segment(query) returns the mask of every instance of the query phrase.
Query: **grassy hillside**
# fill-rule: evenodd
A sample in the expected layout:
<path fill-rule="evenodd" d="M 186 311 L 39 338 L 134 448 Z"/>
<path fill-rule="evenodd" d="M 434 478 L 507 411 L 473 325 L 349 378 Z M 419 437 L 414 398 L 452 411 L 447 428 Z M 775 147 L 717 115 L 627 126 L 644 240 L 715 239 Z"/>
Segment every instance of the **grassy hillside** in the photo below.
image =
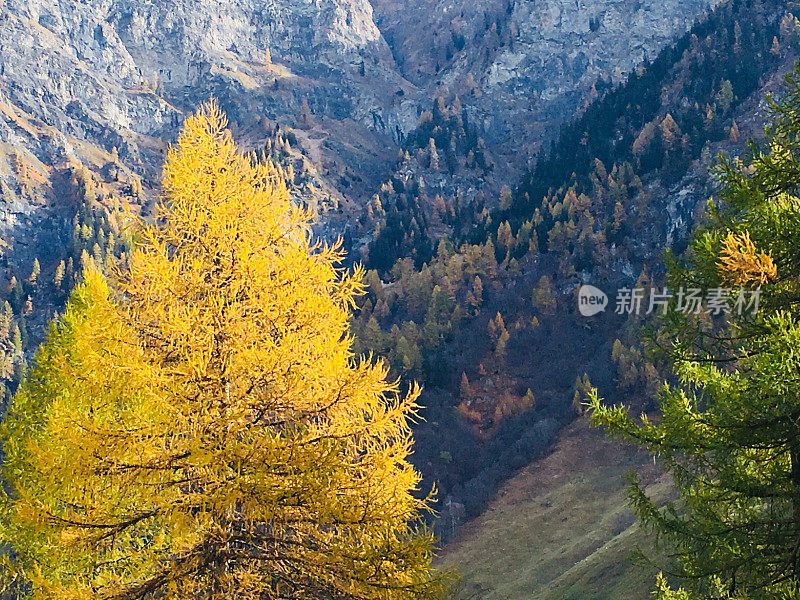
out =
<path fill-rule="evenodd" d="M 621 444 L 610 441 L 600 431 L 592 430 L 582 418 L 567 429 L 550 456 L 528 467 L 506 483 L 482 516 L 466 524 L 455 539 L 443 549 L 442 565 L 456 566 L 462 577 L 457 598 L 489 600 L 644 600 L 651 597 L 656 568 L 639 561 L 632 561 L 630 554 L 639 547 L 649 556 L 654 552 L 644 533 L 635 523 L 624 499 L 625 474 L 632 469 L 638 471 L 652 497 L 666 499 L 669 492 L 669 482 L 646 457 Z"/>

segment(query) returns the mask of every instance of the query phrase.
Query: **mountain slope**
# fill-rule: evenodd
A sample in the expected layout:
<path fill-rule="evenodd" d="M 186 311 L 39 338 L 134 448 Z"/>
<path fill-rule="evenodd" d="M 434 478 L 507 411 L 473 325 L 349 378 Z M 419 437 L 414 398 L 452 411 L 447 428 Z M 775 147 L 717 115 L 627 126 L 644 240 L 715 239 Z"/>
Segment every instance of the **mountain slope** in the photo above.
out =
<path fill-rule="evenodd" d="M 672 498 L 670 482 L 649 457 L 626 444 L 609 440 L 603 431 L 590 428 L 582 417 L 561 431 L 551 453 L 531 463 L 502 485 L 482 515 L 464 524 L 442 551 L 440 564 L 458 567 L 464 578 L 458 592 L 458 599 L 487 598 L 554 600 L 644 600 L 651 598 L 656 572 L 669 564 L 663 552 L 655 549 L 647 533 L 634 523 L 623 494 L 627 472 L 635 471 L 647 487 L 646 491 L 657 503 Z M 761 139 L 769 114 L 765 94 L 781 95 L 783 74 L 793 65 L 793 54 L 775 71 L 765 75 L 758 90 L 740 105 L 732 117 L 743 139 Z M 667 194 L 670 218 L 675 217 L 675 205 L 688 202 L 702 203 L 707 196 L 711 178 L 708 161 L 698 161 Z M 742 143 L 728 140 L 713 145 L 711 154 L 721 150 L 734 155 L 742 151 Z M 631 559 L 641 550 L 654 564 Z M 676 217 L 672 225 L 677 228 L 692 227 Z M 638 401 L 636 394 L 623 398 L 628 403 Z"/>
<path fill-rule="evenodd" d="M 321 148 L 318 164 L 328 158 L 333 164 L 330 180 L 350 174 L 355 166 L 378 172 L 387 170 L 396 133 L 413 126 L 416 118 L 416 91 L 397 73 L 389 50 L 373 22 L 371 5 L 365 0 L 328 0 L 317 2 L 231 0 L 224 2 L 174 2 L 167 5 L 139 0 L 41 2 L 37 0 L 3 0 L 0 7 L 0 139 L 7 149 L 0 157 L 0 176 L 5 184 L 4 197 L 13 194 L 22 177 L 11 164 L 17 151 L 26 162 L 43 165 L 40 175 L 48 180 L 48 169 L 60 169 L 68 161 L 101 168 L 114 152 L 115 159 L 143 179 L 146 188 L 156 186 L 167 142 L 171 141 L 184 117 L 212 95 L 221 101 L 244 146 L 260 146 L 275 126 L 312 128 L 316 121 L 331 121 L 330 131 L 336 132 L 338 123 L 346 123 L 348 136 L 337 136 L 352 147 L 350 153 Z M 52 189 L 43 184 L 40 195 L 54 201 Z M 0 210 L 6 220 L 15 218 L 6 203 Z"/>
<path fill-rule="evenodd" d="M 449 536 L 447 521 L 475 517 L 505 478 L 546 451 L 560 429 L 581 411 L 577 398 L 591 380 L 608 399 L 648 405 L 662 378 L 642 350 L 639 338 L 644 316 L 606 313 L 589 320 L 577 313 L 575 291 L 584 282 L 608 291 L 613 308 L 617 289 L 660 284 L 665 248 L 680 253 L 715 186 L 708 172 L 717 150 L 741 151 L 743 138 L 758 128 L 744 127 L 763 104 L 763 94 L 797 57 L 800 23 L 780 0 L 740 0 L 723 4 L 619 86 L 605 92 L 563 130 L 551 153 L 541 153 L 537 165 L 513 192 L 509 189 L 492 198 L 467 188 L 440 195 L 430 182 L 450 180 L 451 169 L 477 174 L 486 167 L 460 103 L 437 102 L 424 119 L 403 163 L 363 218 L 363 228 L 369 235 L 370 290 L 354 327 L 363 347 L 386 357 L 397 373 L 425 382 L 426 421 L 417 427 L 418 448 L 416 463 L 441 492 L 441 535 Z"/>
<path fill-rule="evenodd" d="M 685 31 L 705 11 L 720 0 L 619 0 L 599 2 L 588 0 L 491 0 L 462 2 L 426 0 L 410 4 L 401 0 L 374 0 L 377 23 L 391 47 L 402 75 L 421 87 L 457 93 L 481 127 L 486 143 L 505 167 L 522 168 L 526 159 L 555 133 L 556 127 L 592 98 L 604 82 L 618 83 L 622 77 Z"/>
<path fill-rule="evenodd" d="M 463 577 L 458 594 L 459 599 L 550 600 L 645 600 L 650 597 L 655 572 L 653 567 L 629 562 L 629 554 L 646 541 L 626 505 L 623 490 L 626 473 L 635 469 L 655 499 L 667 500 L 670 483 L 645 456 L 622 444 L 608 441 L 600 431 L 590 430 L 585 421 L 578 421 L 566 430 L 550 456 L 526 468 L 506 483 L 482 516 L 464 525 L 456 538 L 445 547 L 441 559 L 442 565 L 456 566 Z"/>
<path fill-rule="evenodd" d="M 0 4 L 0 100 L 8 109 L 0 112 L 0 139 L 45 165 L 53 167 L 70 158 L 91 166 L 90 146 L 109 154 L 115 147 L 121 163 L 144 179 L 145 188 L 156 182 L 165 144 L 171 140 L 182 118 L 213 94 L 219 98 L 236 128 L 249 128 L 243 144 L 256 146 L 263 142 L 269 125 L 307 127 L 316 121 L 319 144 L 304 142 L 303 150 L 313 155 L 321 177 L 358 202 L 372 194 L 387 173 L 398 142 L 416 126 L 417 117 L 442 84 L 452 93 L 464 93 L 463 80 L 468 70 L 478 77 L 471 111 L 482 135 L 494 144 L 494 152 L 516 155 L 516 141 L 536 145 L 552 131 L 529 110 L 540 81 L 551 81 L 560 86 L 534 103 L 550 115 L 566 115 L 562 101 L 574 104 L 587 93 L 595 77 L 630 70 L 642 52 L 655 52 L 712 1 L 695 0 L 636 11 L 630 22 L 651 25 L 657 33 L 630 44 L 615 33 L 621 12 L 591 1 L 584 9 L 607 24 L 591 32 L 584 16 L 569 4 L 538 7 L 543 18 L 535 17 L 529 8 L 486 0 L 465 5 L 462 20 L 470 40 L 448 67 L 454 73 L 441 81 L 432 76 L 408 82 L 374 20 L 379 18 L 387 35 L 405 36 L 405 43 L 437 51 L 438 41 L 414 37 L 421 31 L 452 37 L 448 2 L 431 4 L 428 27 L 418 27 L 419 7 L 403 5 L 402 12 L 377 0 L 378 18 L 368 0 L 274 0 L 178 1 L 167 6 L 142 0 L 80 1 L 3 0 Z M 591 60 L 577 68 L 565 67 L 561 55 L 572 56 L 591 46 Z M 489 15 L 507 29 L 494 43 L 483 27 Z M 519 40 L 514 60 L 507 58 L 512 22 Z M 514 110 L 516 122 L 507 121 L 505 105 L 510 101 L 523 103 Z M 508 148 L 503 148 L 510 126 L 517 132 Z M 15 185 L 13 168 L 4 174 L 10 189 Z M 489 55 L 501 57 L 496 68 L 484 63 Z"/>

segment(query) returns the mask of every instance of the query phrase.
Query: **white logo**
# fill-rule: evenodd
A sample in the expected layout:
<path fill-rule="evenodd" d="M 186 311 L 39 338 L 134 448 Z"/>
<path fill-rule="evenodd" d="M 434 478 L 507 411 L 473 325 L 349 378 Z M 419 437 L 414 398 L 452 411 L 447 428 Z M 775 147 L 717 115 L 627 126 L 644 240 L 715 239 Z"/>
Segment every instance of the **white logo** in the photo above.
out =
<path fill-rule="evenodd" d="M 589 317 L 593 316 L 601 312 L 605 311 L 608 305 L 608 296 L 602 290 L 590 285 L 584 285 L 580 287 L 578 295 L 578 308 L 581 315 Z"/>

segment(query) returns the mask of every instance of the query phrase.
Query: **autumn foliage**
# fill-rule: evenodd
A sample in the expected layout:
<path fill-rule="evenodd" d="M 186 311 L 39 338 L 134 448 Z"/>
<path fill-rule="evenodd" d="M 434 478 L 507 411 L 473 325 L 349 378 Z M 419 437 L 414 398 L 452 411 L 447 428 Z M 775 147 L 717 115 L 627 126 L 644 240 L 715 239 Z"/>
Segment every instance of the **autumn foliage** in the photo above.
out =
<path fill-rule="evenodd" d="M 152 224 L 143 224 L 127 264 L 107 280 L 88 269 L 15 397 L 2 430 L 7 455 L 2 471 L 7 484 L 0 535 L 16 551 L 4 554 L 7 584 L 25 587 L 35 599 L 337 598 L 396 599 L 439 596 L 444 579 L 430 569 L 432 538 L 418 523 L 428 501 L 415 496 L 420 477 L 407 460 L 412 442 L 408 421 L 416 412 L 417 387 L 403 394 L 382 363 L 354 358 L 347 326 L 354 300 L 362 288 L 360 270 L 349 276 L 339 271 L 340 249 L 312 242 L 309 213 L 295 206 L 275 168 L 238 153 L 221 113 L 212 103 L 188 121 L 164 168 L 165 197 Z"/>
<path fill-rule="evenodd" d="M 763 285 L 777 278 L 777 268 L 770 254 L 758 253 L 748 231 L 741 234 L 729 232 L 726 238 L 722 241 L 722 245 L 718 267 L 721 275 L 726 282 L 738 286 L 753 285 Z"/>

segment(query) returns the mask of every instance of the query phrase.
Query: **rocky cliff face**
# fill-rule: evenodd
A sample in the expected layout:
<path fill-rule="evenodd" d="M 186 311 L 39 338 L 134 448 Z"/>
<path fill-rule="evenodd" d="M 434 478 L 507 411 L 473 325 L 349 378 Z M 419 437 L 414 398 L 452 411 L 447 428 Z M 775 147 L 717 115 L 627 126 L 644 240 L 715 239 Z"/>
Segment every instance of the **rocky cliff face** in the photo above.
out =
<path fill-rule="evenodd" d="M 394 92 L 402 85 L 388 49 L 372 19 L 372 8 L 366 0 L 274 1 L 235 0 L 226 2 L 178 1 L 168 5 L 140 0 L 103 0 L 44 2 L 33 0 L 8 0 L 0 9 L 0 97 L 10 105 L 68 136 L 87 140 L 109 151 L 116 146 L 122 158 L 139 167 L 144 158 L 137 136 L 168 140 L 184 111 L 191 110 L 215 91 L 235 104 L 233 118 L 266 116 L 275 120 L 298 113 L 302 98 L 307 98 L 312 111 L 340 120 L 348 118 L 376 127 L 371 114 L 388 114 L 394 103 Z M 19 142 L 8 120 L 3 125 L 3 142 Z M 391 126 L 383 117 L 383 131 Z M 39 159 L 52 157 L 50 150 Z"/>
<path fill-rule="evenodd" d="M 258 147 L 276 127 L 297 127 L 298 151 L 313 169 L 314 187 L 332 197 L 331 206 L 342 206 L 345 196 L 357 201 L 369 197 L 394 166 L 399 142 L 416 126 L 418 116 L 435 95 L 460 95 L 497 161 L 510 165 L 496 176 L 511 184 L 527 153 L 588 97 L 598 76 L 622 76 L 647 54 L 652 55 L 714 0 L 537 0 L 529 2 L 502 0 L 424 0 L 414 3 L 395 0 L 181 0 L 166 4 L 139 0 L 0 0 L 0 233 L 9 245 L 31 239 L 21 232 L 34 230 L 58 212 L 64 201 L 58 178 L 68 165 L 85 164 L 95 173 L 114 165 L 115 181 L 144 180 L 145 195 L 156 188 L 165 145 L 173 139 L 184 116 L 213 95 L 219 99 L 230 118 L 236 135 L 245 146 Z"/>
<path fill-rule="evenodd" d="M 247 146 L 258 147 L 275 127 L 303 126 L 310 134 L 301 137 L 317 164 L 318 189 L 326 188 L 325 179 L 344 182 L 357 168 L 385 173 L 394 157 L 393 139 L 415 123 L 418 91 L 398 74 L 391 53 L 372 19 L 372 8 L 367 0 L 180 0 L 166 4 L 140 0 L 0 0 L 0 233 L 8 244 L 19 246 L 47 220 L 52 220 L 66 202 L 57 177 L 70 165 L 83 164 L 98 173 L 111 163 L 118 164 L 121 182 L 142 178 L 146 192 L 155 188 L 166 145 L 174 137 L 184 116 L 213 95 L 221 101 L 240 140 Z M 331 195 L 342 195 L 329 185 Z"/>
<path fill-rule="evenodd" d="M 423 0 L 410 4 L 402 0 L 374 0 L 378 23 L 392 47 L 398 65 L 405 77 L 423 88 L 457 93 L 482 125 L 486 142 L 513 167 L 553 133 L 556 127 L 595 95 L 598 78 L 617 82 L 647 57 L 653 58 L 662 47 L 688 28 L 701 13 L 716 4 L 719 0 L 489 0 L 463 2 L 452 0 Z"/>

